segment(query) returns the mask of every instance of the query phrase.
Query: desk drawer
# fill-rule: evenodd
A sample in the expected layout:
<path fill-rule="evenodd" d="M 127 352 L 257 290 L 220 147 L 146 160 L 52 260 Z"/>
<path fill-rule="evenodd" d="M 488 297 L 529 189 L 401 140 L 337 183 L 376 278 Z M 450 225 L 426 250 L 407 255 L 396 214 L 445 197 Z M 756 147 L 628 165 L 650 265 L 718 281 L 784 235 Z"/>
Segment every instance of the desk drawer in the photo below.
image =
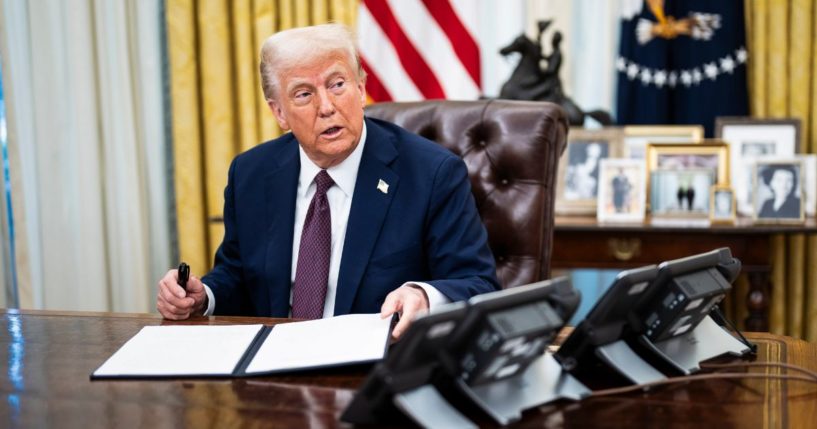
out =
<path fill-rule="evenodd" d="M 691 230 L 683 233 L 649 232 L 561 231 L 557 230 L 554 235 L 552 268 L 626 268 L 658 263 L 708 251 L 720 247 L 729 247 L 733 255 L 741 260 L 745 267 L 759 267 L 768 265 L 770 247 L 767 235 L 715 234 Z"/>

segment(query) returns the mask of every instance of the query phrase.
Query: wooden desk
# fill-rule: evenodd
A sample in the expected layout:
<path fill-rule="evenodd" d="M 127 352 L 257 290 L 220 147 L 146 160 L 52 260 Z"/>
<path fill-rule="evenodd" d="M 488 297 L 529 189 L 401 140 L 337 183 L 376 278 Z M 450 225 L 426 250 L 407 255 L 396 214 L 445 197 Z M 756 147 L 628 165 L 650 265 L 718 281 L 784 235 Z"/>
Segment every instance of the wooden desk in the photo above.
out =
<path fill-rule="evenodd" d="M 712 250 L 721 247 L 729 247 L 734 257 L 740 259 L 749 280 L 750 290 L 745 300 L 749 315 L 745 322 L 749 331 L 769 331 L 768 315 L 770 284 L 771 237 L 776 234 L 817 233 L 817 222 L 811 217 L 803 225 L 755 225 L 751 219 L 741 218 L 733 225 L 718 224 L 701 227 L 674 225 L 656 226 L 648 220 L 642 223 L 630 224 L 599 224 L 594 217 L 573 217 L 561 216 L 555 218 L 554 244 L 551 263 L 552 269 L 587 268 L 603 268 L 626 269 L 662 262 Z"/>
<path fill-rule="evenodd" d="M 361 369 L 297 375 L 224 380 L 90 381 L 88 375 L 143 326 L 177 322 L 165 322 L 156 315 L 136 315 L 0 310 L 2 329 L 0 333 L 0 360 L 3 366 L 0 389 L 5 397 L 0 403 L 0 424 L 5 427 L 111 428 L 116 427 L 275 427 L 286 428 L 319 427 L 324 428 L 347 427 L 338 420 L 366 373 Z M 717 381 L 712 380 L 656 389 L 653 393 L 593 398 L 578 403 L 560 402 L 529 412 L 514 427 L 663 427 L 812 427 L 817 418 L 817 385 L 773 380 Z M 817 345 L 790 338 L 754 333 L 750 337 L 759 344 L 758 361 L 792 363 L 817 371 Z M 182 323 L 197 324 L 276 323 L 284 320 L 254 318 L 209 317 Z M 778 374 L 779 369 L 752 369 Z"/>

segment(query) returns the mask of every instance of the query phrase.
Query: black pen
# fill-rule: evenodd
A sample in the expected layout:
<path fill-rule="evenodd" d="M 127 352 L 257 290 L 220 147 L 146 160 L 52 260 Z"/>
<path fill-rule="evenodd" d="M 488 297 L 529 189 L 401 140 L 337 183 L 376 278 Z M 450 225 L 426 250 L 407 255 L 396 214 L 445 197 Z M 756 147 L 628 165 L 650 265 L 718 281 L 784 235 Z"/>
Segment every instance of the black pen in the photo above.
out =
<path fill-rule="evenodd" d="M 190 268 L 188 264 L 181 262 L 178 268 L 177 281 L 178 285 L 182 287 L 182 289 L 186 291 L 187 282 L 189 278 L 190 272 Z"/>

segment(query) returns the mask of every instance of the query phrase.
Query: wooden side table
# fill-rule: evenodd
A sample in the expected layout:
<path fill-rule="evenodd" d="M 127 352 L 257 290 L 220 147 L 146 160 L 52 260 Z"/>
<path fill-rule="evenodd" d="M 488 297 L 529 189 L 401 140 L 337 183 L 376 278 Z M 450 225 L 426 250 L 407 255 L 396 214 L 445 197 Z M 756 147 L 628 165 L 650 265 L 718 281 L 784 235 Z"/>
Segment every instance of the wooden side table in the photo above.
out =
<path fill-rule="evenodd" d="M 662 220 L 655 222 L 648 218 L 643 223 L 627 224 L 601 224 L 593 217 L 556 216 L 551 267 L 559 269 L 582 268 L 604 268 L 625 269 L 662 262 L 712 250 L 721 247 L 729 247 L 734 257 L 740 259 L 749 279 L 750 289 L 746 302 L 749 315 L 745 321 L 747 329 L 753 331 L 768 331 L 769 325 L 768 309 L 769 305 L 771 252 L 771 237 L 776 234 L 817 233 L 817 223 L 814 218 L 808 218 L 805 224 L 795 225 L 755 225 L 751 219 L 741 218 L 733 225 L 674 222 Z"/>

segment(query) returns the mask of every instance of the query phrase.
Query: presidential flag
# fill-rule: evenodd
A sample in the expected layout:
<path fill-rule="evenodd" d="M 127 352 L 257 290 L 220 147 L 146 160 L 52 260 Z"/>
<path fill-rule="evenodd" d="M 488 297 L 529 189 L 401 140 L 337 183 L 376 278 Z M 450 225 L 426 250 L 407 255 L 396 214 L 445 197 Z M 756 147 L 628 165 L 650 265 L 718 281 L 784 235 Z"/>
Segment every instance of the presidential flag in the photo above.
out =
<path fill-rule="evenodd" d="M 389 101 L 411 101 L 427 99 L 477 99 L 481 93 L 480 54 L 475 32 L 477 17 L 476 2 L 460 0 L 361 0 L 357 28 L 359 49 L 362 65 L 368 76 L 366 86 L 368 95 L 374 102 Z"/>
<path fill-rule="evenodd" d="M 622 5 L 620 51 L 616 63 L 618 79 L 617 116 L 619 124 L 702 124 L 708 137 L 713 135 L 715 116 L 743 116 L 748 114 L 748 100 L 746 70 L 748 53 L 745 44 L 744 11 L 743 0 L 675 0 L 623 0 Z"/>

